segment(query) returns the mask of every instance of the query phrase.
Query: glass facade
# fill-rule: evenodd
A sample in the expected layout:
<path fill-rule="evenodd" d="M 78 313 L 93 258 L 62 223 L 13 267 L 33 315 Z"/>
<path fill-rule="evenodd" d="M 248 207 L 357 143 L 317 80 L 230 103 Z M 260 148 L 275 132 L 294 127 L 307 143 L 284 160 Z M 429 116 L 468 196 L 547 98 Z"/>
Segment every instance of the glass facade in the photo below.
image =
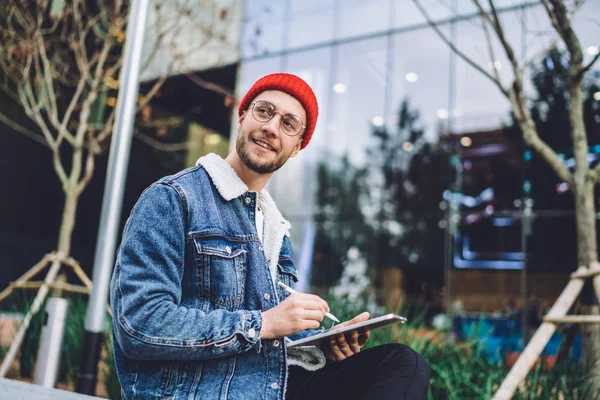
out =
<path fill-rule="evenodd" d="M 366 260 L 369 280 L 381 304 L 400 295 L 407 301 L 428 303 L 431 308 L 453 313 L 469 312 L 502 313 L 509 303 L 521 307 L 532 294 L 546 306 L 562 289 L 575 265 L 575 241 L 572 203 L 546 200 L 558 196 L 553 183 L 560 184 L 553 176 L 550 184 L 540 183 L 539 173 L 552 174 L 524 149 L 513 127 L 510 103 L 494 83 L 453 52 L 430 26 L 412 1 L 373 0 L 276 2 L 247 0 L 246 31 L 262 26 L 257 44 L 243 47 L 237 90 L 238 98 L 261 76 L 272 71 L 287 71 L 305 78 L 315 90 L 321 108 L 312 144 L 270 181 L 269 189 L 293 226 L 292 233 L 302 288 L 324 294 L 359 259 Z M 452 1 L 422 1 L 429 15 L 460 51 L 506 87 L 513 79 L 510 62 L 492 31 L 490 44 L 472 2 Z M 496 2 L 506 37 L 520 63 L 535 57 L 523 76 L 527 95 L 533 99 L 540 88 L 533 83 L 540 73 L 541 56 L 554 41 L 545 11 L 524 1 L 509 0 Z M 532 223 L 533 235 L 524 235 L 522 219 L 525 200 L 533 196 L 533 210 L 545 208 Z M 589 60 L 599 37 L 584 23 L 575 25 Z M 457 234 L 448 235 L 450 200 L 459 201 Z M 566 254 L 548 251 L 545 243 L 563 240 Z M 589 2 L 585 4 L 587 16 L 598 15 L 600 7 Z"/>

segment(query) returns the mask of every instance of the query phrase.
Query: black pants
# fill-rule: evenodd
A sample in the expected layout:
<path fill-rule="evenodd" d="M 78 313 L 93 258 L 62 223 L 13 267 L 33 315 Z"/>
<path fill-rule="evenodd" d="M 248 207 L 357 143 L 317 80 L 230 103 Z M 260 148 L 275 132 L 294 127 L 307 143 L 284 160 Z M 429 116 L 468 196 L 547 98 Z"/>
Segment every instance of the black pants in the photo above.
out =
<path fill-rule="evenodd" d="M 365 350 L 342 361 L 336 362 L 328 361 L 325 367 L 319 370 L 312 372 L 296 366 L 290 366 L 286 398 L 291 399 L 307 399 L 311 400 L 324 399 L 342 399 L 346 400 L 355 399 L 426 399 L 429 386 L 430 369 L 426 361 L 417 353 L 408 346 L 400 344 L 387 344 Z"/>

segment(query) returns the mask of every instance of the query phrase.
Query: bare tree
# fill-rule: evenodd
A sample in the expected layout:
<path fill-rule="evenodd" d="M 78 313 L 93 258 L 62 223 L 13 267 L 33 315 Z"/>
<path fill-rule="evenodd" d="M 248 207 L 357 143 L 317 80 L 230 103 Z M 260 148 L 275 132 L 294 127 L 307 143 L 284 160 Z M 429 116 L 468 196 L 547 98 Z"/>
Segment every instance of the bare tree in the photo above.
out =
<path fill-rule="evenodd" d="M 12 285 L 0 294 L 0 300 L 8 296 L 14 287 L 38 287 L 40 291 L 23 324 L 25 330 L 31 315 L 36 313 L 50 287 L 66 290 L 82 291 L 74 286 L 54 281 L 62 265 L 72 266 L 89 291 L 91 284 L 75 260 L 70 257 L 73 232 L 79 200 L 94 174 L 96 157 L 105 153 L 112 133 L 123 51 L 129 2 L 125 0 L 102 0 L 91 2 L 80 0 L 3 0 L 0 5 L 0 90 L 21 107 L 38 130 L 30 129 L 20 121 L 0 110 L 0 120 L 14 130 L 47 147 L 52 154 L 53 166 L 64 192 L 64 203 L 56 250 L 49 254 Z M 154 16 L 151 45 L 146 51 L 147 56 L 142 65 L 142 69 L 152 66 L 153 83 L 141 91 L 138 100 L 138 111 L 147 111 L 151 100 L 172 73 L 191 72 L 180 66 L 197 51 L 209 46 L 223 46 L 228 39 L 226 32 L 235 15 L 231 9 L 240 6 L 234 1 L 155 0 L 152 4 Z M 195 83 L 223 95 L 227 103 L 231 103 L 232 92 L 194 76 Z M 26 282 L 44 268 L 48 262 L 52 264 L 44 281 L 35 285 Z M 146 144 L 165 150 L 182 149 L 173 145 L 162 147 L 161 143 L 137 132 Z M 187 36 L 195 39 L 183 49 L 178 48 L 177 40 L 185 26 Z M 154 122 L 168 127 L 173 121 Z M 147 113 L 142 120 L 147 125 L 149 119 Z"/>
<path fill-rule="evenodd" d="M 41 134 L 35 133 L 0 110 L 0 119 L 15 130 L 48 147 L 53 156 L 53 166 L 62 186 L 65 196 L 62 220 L 57 248 L 60 257 L 68 257 L 71 250 L 71 239 L 79 199 L 94 174 L 95 158 L 107 150 L 115 115 L 114 101 L 119 87 L 118 78 L 122 60 L 122 47 L 125 37 L 128 2 L 124 0 L 106 0 L 91 3 L 81 0 L 67 2 L 54 0 L 5 0 L 0 7 L 0 89 L 21 106 L 27 115 L 39 129 Z M 165 40 L 181 29 L 182 22 L 198 4 L 191 1 L 177 1 L 177 12 L 167 21 L 159 20 L 157 38 L 144 63 L 148 67 L 161 47 L 165 47 Z M 184 56 L 174 49 L 171 59 L 166 64 L 166 70 L 145 93 L 141 94 L 138 103 L 138 111 L 146 107 Z M 213 26 L 199 27 L 198 48 L 213 36 Z M 210 9 L 205 2 L 201 2 L 215 19 L 227 23 L 228 13 L 226 9 Z M 153 5 L 160 19 L 160 9 L 166 7 L 167 1 L 156 1 Z M 223 88 L 205 83 L 205 87 L 222 93 Z M 224 96 L 232 95 L 225 91 Z M 167 126 L 173 121 L 166 121 Z"/>
<path fill-rule="evenodd" d="M 568 65 L 568 107 L 571 137 L 574 150 L 575 169 L 571 172 L 559 156 L 540 136 L 528 107 L 524 90 L 523 79 L 524 73 L 534 60 L 524 61 L 518 60 L 513 44 L 509 42 L 498 11 L 493 0 L 489 0 L 485 6 L 478 0 L 472 0 L 479 13 L 491 60 L 495 60 L 492 43 L 492 35 L 499 43 L 509 61 L 512 78 L 510 85 L 503 85 L 497 68 L 493 68 L 491 73 L 471 58 L 446 36 L 432 20 L 419 0 L 413 0 L 430 25 L 455 54 L 490 80 L 509 101 L 526 144 L 540 155 L 560 178 L 569 185 L 574 196 L 575 204 L 579 267 L 547 315 L 525 350 L 499 389 L 495 397 L 499 399 L 510 398 L 537 358 L 556 329 L 556 324 L 562 322 L 584 323 L 589 322 L 600 322 L 600 316 L 565 316 L 583 288 L 585 278 L 592 277 L 596 295 L 600 298 L 600 265 L 598 261 L 596 222 L 596 211 L 594 203 L 594 187 L 600 177 L 600 163 L 591 168 L 588 159 L 588 144 L 583 109 L 583 85 L 584 75 L 598 59 L 598 54 L 585 65 L 579 39 L 573 28 L 573 14 L 582 6 L 583 0 L 540 0 L 559 39 L 550 45 L 555 47 L 559 41 L 565 47 L 569 56 Z M 600 378 L 599 347 L 588 349 L 595 364 L 595 375 Z"/>

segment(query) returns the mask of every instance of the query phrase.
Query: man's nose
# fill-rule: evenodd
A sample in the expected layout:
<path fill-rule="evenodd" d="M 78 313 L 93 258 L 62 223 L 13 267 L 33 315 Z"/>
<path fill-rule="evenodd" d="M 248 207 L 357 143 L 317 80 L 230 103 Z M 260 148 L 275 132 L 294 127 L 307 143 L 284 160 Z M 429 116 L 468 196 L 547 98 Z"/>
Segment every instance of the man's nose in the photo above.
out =
<path fill-rule="evenodd" d="M 270 120 L 263 124 L 263 130 L 264 130 L 274 135 L 279 135 L 280 131 L 280 122 L 281 124 L 280 118 L 283 118 L 282 114 L 277 112 Z"/>

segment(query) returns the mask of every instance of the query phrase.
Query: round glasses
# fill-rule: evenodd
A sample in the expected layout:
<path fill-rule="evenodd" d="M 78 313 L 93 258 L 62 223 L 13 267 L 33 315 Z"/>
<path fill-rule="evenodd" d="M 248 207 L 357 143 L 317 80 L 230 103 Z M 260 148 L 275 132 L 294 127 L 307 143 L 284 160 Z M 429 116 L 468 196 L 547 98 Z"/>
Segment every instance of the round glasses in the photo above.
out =
<path fill-rule="evenodd" d="M 256 121 L 265 123 L 271 120 L 276 114 L 280 114 L 282 117 L 280 123 L 281 129 L 283 133 L 289 136 L 297 136 L 305 127 L 302 122 L 302 121 L 298 116 L 291 114 L 283 114 L 277 111 L 274 105 L 266 101 L 251 102 L 252 108 L 252 115 Z"/>

